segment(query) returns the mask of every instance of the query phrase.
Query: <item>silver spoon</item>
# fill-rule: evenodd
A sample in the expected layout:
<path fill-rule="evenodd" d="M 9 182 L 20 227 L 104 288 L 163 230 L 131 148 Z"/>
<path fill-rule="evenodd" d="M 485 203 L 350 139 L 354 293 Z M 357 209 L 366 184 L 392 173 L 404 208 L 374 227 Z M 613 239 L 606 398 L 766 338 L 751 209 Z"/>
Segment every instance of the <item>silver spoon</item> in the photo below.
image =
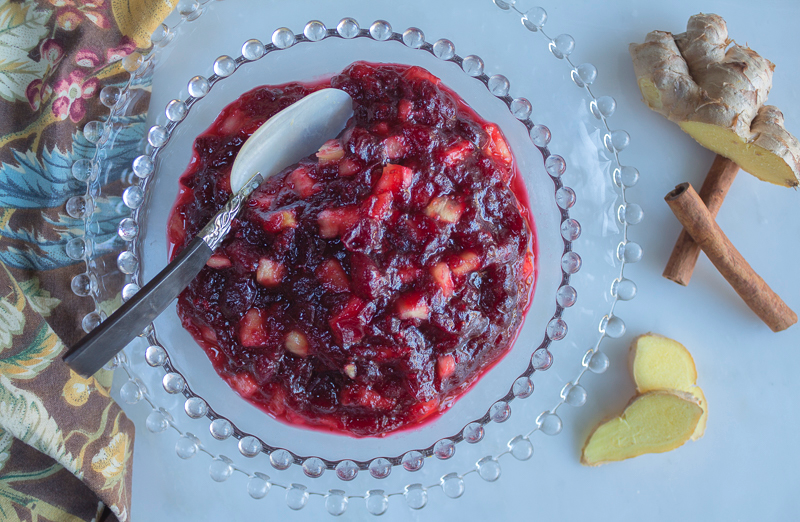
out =
<path fill-rule="evenodd" d="M 89 377 L 101 368 L 118 352 L 145 329 L 197 275 L 229 232 L 232 222 L 249 196 L 262 182 L 317 150 L 325 141 L 341 132 L 352 115 L 352 100 L 348 94 L 338 89 L 324 89 L 311 94 L 276 114 L 260 127 L 244 144 L 235 159 L 231 174 L 231 189 L 234 194 L 226 204 L 177 257 L 107 319 L 68 350 L 63 358 L 72 369 L 84 377 Z"/>

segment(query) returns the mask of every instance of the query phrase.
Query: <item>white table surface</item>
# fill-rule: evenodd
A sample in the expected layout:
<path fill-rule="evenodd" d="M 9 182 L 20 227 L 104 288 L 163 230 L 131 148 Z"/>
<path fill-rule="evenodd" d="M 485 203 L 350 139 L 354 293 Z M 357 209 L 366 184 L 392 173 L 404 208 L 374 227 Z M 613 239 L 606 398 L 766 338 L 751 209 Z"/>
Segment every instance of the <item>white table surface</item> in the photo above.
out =
<path fill-rule="evenodd" d="M 624 159 L 641 170 L 642 178 L 629 194 L 645 211 L 645 221 L 631 229 L 631 238 L 642 245 L 646 256 L 626 273 L 638 283 L 638 296 L 624 307 L 627 335 L 606 341 L 604 349 L 612 361 L 609 371 L 584 382 L 590 398 L 583 408 L 564 411 L 564 429 L 559 436 L 537 438 L 535 455 L 528 462 L 504 461 L 502 478 L 491 484 L 472 476 L 461 499 L 448 499 L 440 489 L 431 490 L 427 507 L 417 512 L 408 508 L 400 497 L 393 499 L 383 519 L 394 520 L 695 520 L 790 520 L 800 512 L 800 445 L 796 444 L 800 423 L 795 367 L 800 347 L 800 325 L 776 335 L 757 319 L 703 255 L 689 287 L 681 287 L 660 276 L 680 226 L 662 199 L 678 183 L 689 180 L 698 188 L 713 157 L 676 127 L 641 104 L 627 49 L 629 42 L 641 42 L 648 31 L 655 29 L 683 32 L 687 18 L 701 8 L 726 18 L 731 36 L 778 64 L 769 101 L 785 113 L 788 130 L 800 136 L 800 29 L 800 3 L 790 0 L 758 2 L 708 0 L 702 4 L 683 0 L 657 3 L 628 1 L 609 2 L 570 1 L 541 3 L 549 15 L 546 29 L 551 36 L 568 32 L 576 38 L 575 63 L 592 62 L 599 70 L 595 91 L 618 99 L 613 127 L 627 130 L 633 138 Z M 585 468 L 578 463 L 580 448 L 589 430 L 601 419 L 622 409 L 632 395 L 633 385 L 625 363 L 631 338 L 651 330 L 683 342 L 693 354 L 710 409 L 706 436 L 667 454 L 649 455 L 596 468 Z M 295 512 L 287 508 L 282 490 L 274 489 L 263 500 L 252 500 L 245 492 L 246 477 L 235 476 L 221 485 L 208 478 L 208 459 L 181 460 L 175 456 L 175 433 L 152 434 L 143 427 L 149 408 L 139 404 L 124 407 L 137 426 L 133 466 L 132 520 L 139 521 L 214 520 L 316 520 L 328 518 L 320 498 L 312 498 L 304 510 Z M 795 267 L 800 248 L 800 210 L 797 191 L 766 184 L 740 172 L 719 214 L 718 223 L 747 260 L 793 309 L 800 310 L 800 274 Z M 521 25 L 509 25 L 510 14 L 495 7 L 490 0 L 406 0 L 407 11 L 391 23 L 423 26 L 419 20 L 451 19 L 479 31 L 502 26 L 510 39 L 530 37 Z M 381 18 L 386 2 L 320 1 L 263 3 L 265 23 L 270 27 L 303 24 L 310 15 L 330 22 L 353 14 L 364 23 Z M 361 502 L 352 502 L 343 520 L 372 520 Z M 520 0 L 522 11 L 537 4 Z"/>

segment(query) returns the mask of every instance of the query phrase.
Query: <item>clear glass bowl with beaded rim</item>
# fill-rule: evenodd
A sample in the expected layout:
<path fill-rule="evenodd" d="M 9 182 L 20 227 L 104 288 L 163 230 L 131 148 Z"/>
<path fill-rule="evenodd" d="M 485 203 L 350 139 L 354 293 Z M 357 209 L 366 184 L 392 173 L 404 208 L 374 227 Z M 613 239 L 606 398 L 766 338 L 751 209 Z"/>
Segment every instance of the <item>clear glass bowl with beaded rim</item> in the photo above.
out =
<path fill-rule="evenodd" d="M 241 399 L 221 381 L 189 335 L 180 328 L 173 308 L 155 322 L 158 339 L 150 332 L 150 345 L 164 344 L 168 358 L 159 349 L 147 348 L 148 362 L 165 365 L 169 375 L 144 368 L 142 342 L 128 350 L 132 368 L 144 376 L 139 385 L 157 398 L 161 386 L 172 392 L 161 411 L 174 424 L 208 439 L 209 432 L 222 443 L 214 448 L 214 455 L 257 457 L 246 466 L 256 470 L 281 470 L 283 482 L 316 480 L 313 488 L 325 490 L 327 477 L 360 482 L 390 474 L 392 464 L 438 476 L 475 469 L 475 461 L 485 462 L 481 476 L 492 481 L 494 466 L 479 457 L 505 452 L 523 460 L 530 456 L 528 436 L 538 430 L 551 435 L 560 432 L 560 420 L 551 404 L 580 406 L 586 398 L 582 387 L 567 377 L 527 379 L 534 363 L 545 370 L 553 359 L 543 347 L 562 338 L 567 328 L 558 318 L 565 307 L 574 304 L 574 291 L 565 284 L 581 264 L 567 252 L 580 230 L 566 212 L 575 202 L 574 191 L 561 189 L 561 179 L 571 179 L 576 192 L 586 200 L 581 213 L 587 217 L 593 235 L 581 239 L 589 246 L 582 263 L 593 268 L 585 279 L 580 272 L 572 277 L 583 282 L 588 301 L 579 301 L 581 322 L 571 328 L 573 341 L 560 341 L 552 351 L 575 367 L 574 375 L 582 375 L 586 368 L 603 370 L 603 357 L 593 357 L 603 337 L 621 335 L 625 325 L 612 314 L 621 286 L 631 286 L 622 277 L 623 260 L 636 261 L 620 247 L 627 244 L 627 224 L 620 214 L 623 174 L 601 103 L 575 87 L 572 101 L 586 102 L 576 116 L 564 118 L 565 106 L 560 87 L 566 80 L 585 90 L 590 68 L 568 70 L 553 60 L 538 73 L 548 85 L 532 99 L 541 101 L 534 119 L 564 129 L 563 149 L 584 162 L 564 175 L 563 162 L 545 149 L 551 135 L 547 129 L 529 122 L 530 107 L 525 99 L 504 98 L 508 83 L 499 75 L 482 76 L 483 62 L 472 56 L 461 62 L 442 39 L 425 43 L 424 35 L 412 29 L 395 34 L 380 22 L 360 31 L 348 21 L 324 32 L 315 23 L 294 34 L 281 29 L 262 39 L 274 42 L 264 57 L 260 45 L 250 40 L 242 47 L 243 59 L 213 61 L 217 54 L 199 53 L 190 66 L 205 77 L 226 76 L 202 97 L 203 110 L 183 111 L 170 97 L 188 100 L 190 93 L 204 93 L 202 80 L 186 84 L 188 76 L 170 67 L 167 59 L 157 67 L 149 120 L 158 125 L 149 133 L 144 155 L 158 158 L 151 174 L 146 160 L 138 159 L 134 167 L 148 198 L 134 213 L 138 227 L 120 227 L 120 235 L 136 231 L 126 259 L 142 259 L 141 265 L 126 265 L 133 277 L 147 281 L 166 261 L 165 222 L 177 190 L 176 176 L 188 162 L 192 139 L 211 122 L 221 108 L 243 92 L 257 85 L 309 79 L 336 72 L 355 60 L 409 63 L 427 67 L 464 98 L 485 119 L 498 123 L 508 138 L 531 197 L 539 244 L 539 278 L 534 302 L 522 332 L 512 351 L 450 410 L 432 424 L 380 439 L 356 439 L 300 429 L 274 421 Z M 379 485 L 415 497 L 406 488 L 413 478 L 396 472 Z M 545 49 L 557 58 L 570 54 L 554 40 Z M 184 426 L 183 399 L 188 397 L 184 407 L 197 419 Z M 529 397 L 535 381 L 537 400 L 511 401 L 514 397 Z M 228 469 L 228 457 L 212 462 Z M 354 495 L 367 490 L 353 482 Z M 310 44 L 301 33 L 322 41 Z M 227 76 L 239 61 L 242 69 Z M 218 413 L 205 409 L 207 403 Z"/>

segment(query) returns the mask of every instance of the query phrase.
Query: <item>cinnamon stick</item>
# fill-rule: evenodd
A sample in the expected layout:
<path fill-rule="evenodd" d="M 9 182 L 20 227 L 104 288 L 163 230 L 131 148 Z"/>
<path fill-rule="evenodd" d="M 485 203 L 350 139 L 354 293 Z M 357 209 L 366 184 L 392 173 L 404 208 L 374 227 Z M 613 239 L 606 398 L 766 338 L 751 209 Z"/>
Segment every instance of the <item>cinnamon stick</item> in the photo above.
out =
<path fill-rule="evenodd" d="M 756 315 L 760 318 L 775 332 L 782 331 L 797 322 L 797 316 L 778 295 L 774 293 L 764 281 L 752 268 L 730 242 L 717 224 L 697 193 L 689 183 L 682 183 L 665 196 L 665 200 L 681 223 L 718 270 Z"/>
<path fill-rule="evenodd" d="M 729 189 L 739 170 L 739 166 L 731 160 L 717 154 L 700 190 L 699 195 L 713 218 L 715 218 Z M 678 237 L 662 276 L 684 286 L 688 285 L 701 250 L 699 246 L 684 228 Z"/>

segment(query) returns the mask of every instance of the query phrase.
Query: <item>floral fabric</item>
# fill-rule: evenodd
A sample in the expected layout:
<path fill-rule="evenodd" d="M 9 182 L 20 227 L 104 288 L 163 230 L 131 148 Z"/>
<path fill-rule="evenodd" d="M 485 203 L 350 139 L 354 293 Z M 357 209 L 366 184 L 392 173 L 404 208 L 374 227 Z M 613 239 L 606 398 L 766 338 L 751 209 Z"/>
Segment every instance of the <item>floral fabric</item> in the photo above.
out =
<path fill-rule="evenodd" d="M 69 287 L 73 277 L 85 270 L 84 263 L 67 257 L 64 246 L 71 238 L 83 233 L 84 221 L 69 216 L 64 207 L 70 197 L 85 193 L 86 185 L 74 178 L 73 163 L 94 155 L 94 147 L 81 133 L 86 122 L 105 119 L 109 110 L 99 102 L 99 90 L 108 85 L 123 87 L 128 77 L 119 63 L 131 53 L 149 46 L 149 35 L 172 9 L 176 0 L 0 0 L 0 521 L 98 521 L 108 509 L 121 521 L 129 520 L 134 427 L 108 393 L 109 375 L 101 373 L 87 380 L 71 371 L 61 359 L 65 350 L 82 336 L 81 319 L 95 307 L 92 298 L 77 297 Z M 144 113 L 133 117 L 139 123 L 138 136 L 143 135 Z M 114 237 L 115 225 L 111 223 L 100 232 Z M 119 205 L 118 198 L 108 198 L 98 205 Z M 132 159 L 135 147 L 121 148 L 123 155 L 130 154 Z"/>

